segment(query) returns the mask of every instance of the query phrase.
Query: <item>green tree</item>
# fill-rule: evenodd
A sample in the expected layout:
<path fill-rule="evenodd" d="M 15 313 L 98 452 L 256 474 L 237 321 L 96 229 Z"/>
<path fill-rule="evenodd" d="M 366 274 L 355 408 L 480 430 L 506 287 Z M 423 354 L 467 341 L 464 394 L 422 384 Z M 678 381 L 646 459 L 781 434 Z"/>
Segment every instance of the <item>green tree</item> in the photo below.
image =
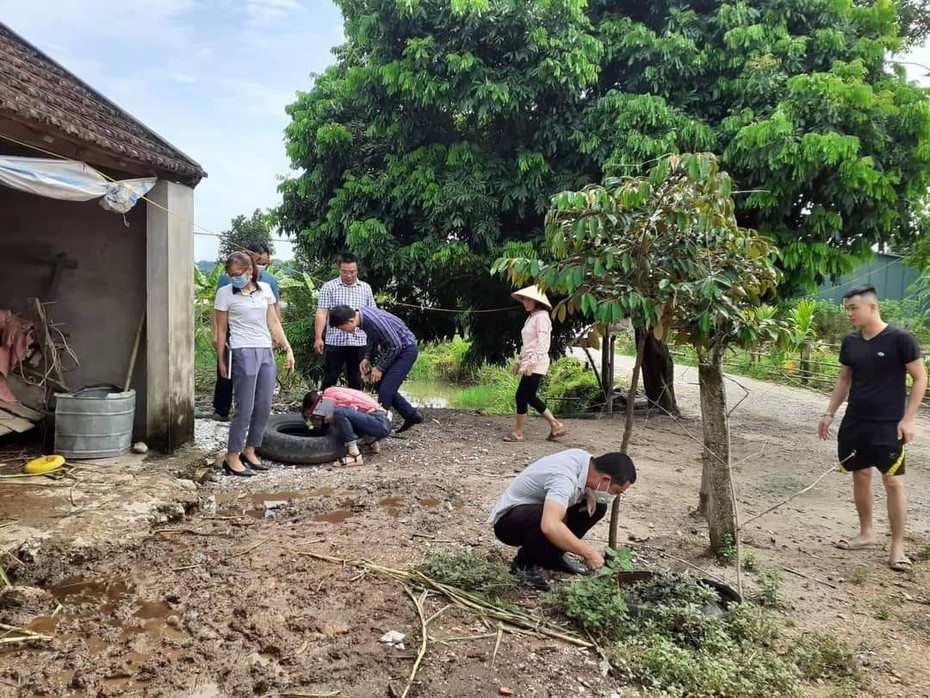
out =
<path fill-rule="evenodd" d="M 539 246 L 550 195 L 616 175 L 642 173 L 642 163 L 676 152 L 713 151 L 743 193 L 736 195 L 738 223 L 768 236 L 781 250 L 782 290 L 786 295 L 847 271 L 877 243 L 906 244 L 924 230 L 922 212 L 930 179 L 930 112 L 926 93 L 884 61 L 921 33 L 922 0 L 905 2 L 905 26 L 896 22 L 896 4 L 890 0 L 739 0 L 733 1 L 545 0 L 337 0 L 345 16 L 346 43 L 336 51 L 336 63 L 288 108 L 287 150 L 299 175 L 282 183 L 281 224 L 312 259 L 329 259 L 346 246 L 362 258 L 368 277 L 399 298 L 414 298 L 426 305 L 482 310 L 499 306 L 508 289 L 486 273 L 488 260 L 506 253 L 507 242 Z M 461 329 L 472 333 L 474 351 L 494 359 L 512 352 L 518 336 L 495 314 L 422 314 L 409 318 L 422 337 L 440 337 Z M 656 395 L 670 382 L 670 363 L 658 342 L 648 342 L 646 389 Z"/>
<path fill-rule="evenodd" d="M 554 0 L 547 2 L 336 0 L 345 15 L 346 44 L 336 51 L 337 64 L 315 78 L 314 87 L 287 109 L 292 120 L 287 130 L 288 153 L 301 175 L 282 183 L 283 202 L 279 214 L 284 231 L 298 235 L 298 243 L 312 260 L 328 260 L 347 248 L 360 258 L 365 278 L 385 293 L 423 305 L 484 311 L 510 304 L 508 285 L 487 270 L 508 242 L 531 243 L 539 238 L 551 194 L 565 187 L 581 185 L 597 174 L 571 139 L 588 91 L 594 86 L 604 51 L 579 0 Z M 469 333 L 475 355 L 498 360 L 513 354 L 522 320 L 515 305 L 515 315 L 503 317 L 495 313 L 404 313 L 412 329 L 422 338 L 447 337 L 458 331 Z"/>
<path fill-rule="evenodd" d="M 518 286 L 532 279 L 543 288 L 566 296 L 556 309 L 556 317 L 577 313 L 606 326 L 628 316 L 636 329 L 654 332 L 657 337 L 693 346 L 698 354 L 703 430 L 703 471 L 699 506 L 709 524 L 711 548 L 716 551 L 737 537 L 734 499 L 730 471 L 730 439 L 722 362 L 725 351 L 731 346 L 749 346 L 779 337 L 779 325 L 756 312 L 765 294 L 774 292 L 779 280 L 773 246 L 756 232 L 741 227 L 736 223 L 732 181 L 710 154 L 665 156 L 645 175 L 609 179 L 603 184 L 557 194 L 548 218 L 547 236 L 549 263 L 523 257 L 497 260 L 493 271 L 504 272 Z M 626 450 L 633 427 L 633 399 L 629 399 L 621 450 Z M 645 332 L 639 334 L 631 391 L 635 390 L 645 342 Z M 611 518 L 611 546 L 616 544 L 617 506 Z"/>
<path fill-rule="evenodd" d="M 273 256 L 274 250 L 272 239 L 272 215 L 256 209 L 250 217 L 239 215 L 232 219 L 230 228 L 220 233 L 219 252 L 219 261 L 224 261 L 227 256 L 233 252 L 245 250 L 251 243 L 265 243 Z"/>

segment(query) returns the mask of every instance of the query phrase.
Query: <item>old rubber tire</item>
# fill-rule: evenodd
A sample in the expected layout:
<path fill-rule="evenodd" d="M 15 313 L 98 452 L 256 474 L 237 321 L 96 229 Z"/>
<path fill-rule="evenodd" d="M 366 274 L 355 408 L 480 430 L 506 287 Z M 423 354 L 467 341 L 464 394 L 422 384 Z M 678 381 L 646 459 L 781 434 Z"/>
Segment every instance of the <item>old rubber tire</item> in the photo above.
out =
<path fill-rule="evenodd" d="M 277 462 L 293 464 L 316 464 L 333 461 L 345 455 L 346 450 L 333 429 L 327 429 L 328 433 L 321 435 L 309 429 L 300 414 L 275 414 L 270 417 L 264 434 L 262 446 L 256 450 L 263 457 Z"/>

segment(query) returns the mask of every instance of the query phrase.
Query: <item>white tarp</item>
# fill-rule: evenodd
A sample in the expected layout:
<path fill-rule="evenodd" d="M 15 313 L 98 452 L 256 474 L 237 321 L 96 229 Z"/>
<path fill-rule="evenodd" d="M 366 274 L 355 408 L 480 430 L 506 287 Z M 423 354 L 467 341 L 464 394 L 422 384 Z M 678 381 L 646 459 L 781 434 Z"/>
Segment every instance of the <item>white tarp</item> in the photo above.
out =
<path fill-rule="evenodd" d="M 100 198 L 100 204 L 104 209 L 125 213 L 156 184 L 157 178 L 132 179 L 113 182 L 108 180 L 99 172 L 84 163 L 67 160 L 6 156 L 0 156 L 0 184 L 41 196 L 71 201 L 85 201 Z"/>

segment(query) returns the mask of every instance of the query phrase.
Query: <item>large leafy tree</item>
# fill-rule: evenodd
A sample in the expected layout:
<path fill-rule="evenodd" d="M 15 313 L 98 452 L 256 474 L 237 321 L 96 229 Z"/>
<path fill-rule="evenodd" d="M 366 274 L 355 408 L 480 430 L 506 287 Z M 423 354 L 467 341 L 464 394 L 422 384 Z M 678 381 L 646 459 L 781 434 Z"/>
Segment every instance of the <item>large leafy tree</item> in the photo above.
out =
<path fill-rule="evenodd" d="M 337 0 L 345 15 L 347 43 L 336 51 L 337 62 L 289 107 L 288 152 L 300 174 L 282 184 L 281 222 L 311 258 L 328 258 L 347 246 L 359 255 L 375 283 L 427 305 L 483 309 L 500 305 L 507 288 L 487 273 L 488 259 L 517 254 L 508 244 L 539 245 L 543 216 L 551 195 L 614 175 L 642 173 L 645 164 L 670 152 L 713 151 L 734 180 L 737 223 L 757 230 L 781 248 L 782 291 L 789 293 L 847 271 L 877 243 L 905 244 L 921 233 L 923 205 L 930 180 L 930 109 L 925 91 L 911 84 L 885 58 L 921 35 L 922 1 L 902 3 L 907 25 L 898 26 L 895 2 L 843 0 L 657 0 Z M 410 319 L 424 336 L 438 336 L 463 327 L 473 333 L 478 352 L 497 358 L 512 349 L 517 333 L 503 333 L 500 316 L 423 313 Z M 671 366 L 667 361 L 645 375 L 658 385 Z"/>
<path fill-rule="evenodd" d="M 532 243 L 540 234 L 551 192 L 588 181 L 596 172 L 571 140 L 587 93 L 595 83 L 604 51 L 579 0 L 483 2 L 479 0 L 336 0 L 345 14 L 348 43 L 336 51 L 338 63 L 316 78 L 314 88 L 289 107 L 288 151 L 301 176 L 283 183 L 280 219 L 285 230 L 299 234 L 299 243 L 311 258 L 327 258 L 346 248 L 359 256 L 368 279 L 398 298 L 429 306 L 482 310 L 509 304 L 509 286 L 487 274 L 490 264 L 510 242 Z M 406 313 L 412 328 L 423 337 L 443 336 L 461 328 L 471 333 L 477 354 L 502 359 L 514 350 L 520 316 L 508 323 L 495 314 Z"/>

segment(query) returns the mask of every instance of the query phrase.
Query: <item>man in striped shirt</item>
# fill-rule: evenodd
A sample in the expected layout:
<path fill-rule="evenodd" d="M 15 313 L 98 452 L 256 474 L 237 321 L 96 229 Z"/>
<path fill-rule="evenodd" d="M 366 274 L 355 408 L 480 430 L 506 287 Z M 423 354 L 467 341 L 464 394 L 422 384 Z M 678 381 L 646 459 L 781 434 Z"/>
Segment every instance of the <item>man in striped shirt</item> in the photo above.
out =
<path fill-rule="evenodd" d="M 319 292 L 318 307 L 315 318 L 315 350 L 324 356 L 324 373 L 321 390 L 335 385 L 344 369 L 348 387 L 355 389 L 362 389 L 362 379 L 359 367 L 364 358 L 366 347 L 365 331 L 349 334 L 331 326 L 327 328 L 327 316 L 330 309 L 343 304 L 357 310 L 363 308 L 377 308 L 371 287 L 365 282 L 358 279 L 358 260 L 353 254 L 343 254 L 338 257 L 339 276 L 323 284 Z"/>
<path fill-rule="evenodd" d="M 418 356 L 416 338 L 403 321 L 391 313 L 374 308 L 355 309 L 345 304 L 333 308 L 329 314 L 329 325 L 351 334 L 363 329 L 367 337 L 367 350 L 359 368 L 363 374 L 367 371 L 374 352 L 378 351 L 377 365 L 371 368 L 370 381 L 378 386 L 378 401 L 386 409 L 395 409 L 403 418 L 405 423 L 396 431 L 403 432 L 424 421 L 424 417 L 398 391 L 407 376 Z"/>

